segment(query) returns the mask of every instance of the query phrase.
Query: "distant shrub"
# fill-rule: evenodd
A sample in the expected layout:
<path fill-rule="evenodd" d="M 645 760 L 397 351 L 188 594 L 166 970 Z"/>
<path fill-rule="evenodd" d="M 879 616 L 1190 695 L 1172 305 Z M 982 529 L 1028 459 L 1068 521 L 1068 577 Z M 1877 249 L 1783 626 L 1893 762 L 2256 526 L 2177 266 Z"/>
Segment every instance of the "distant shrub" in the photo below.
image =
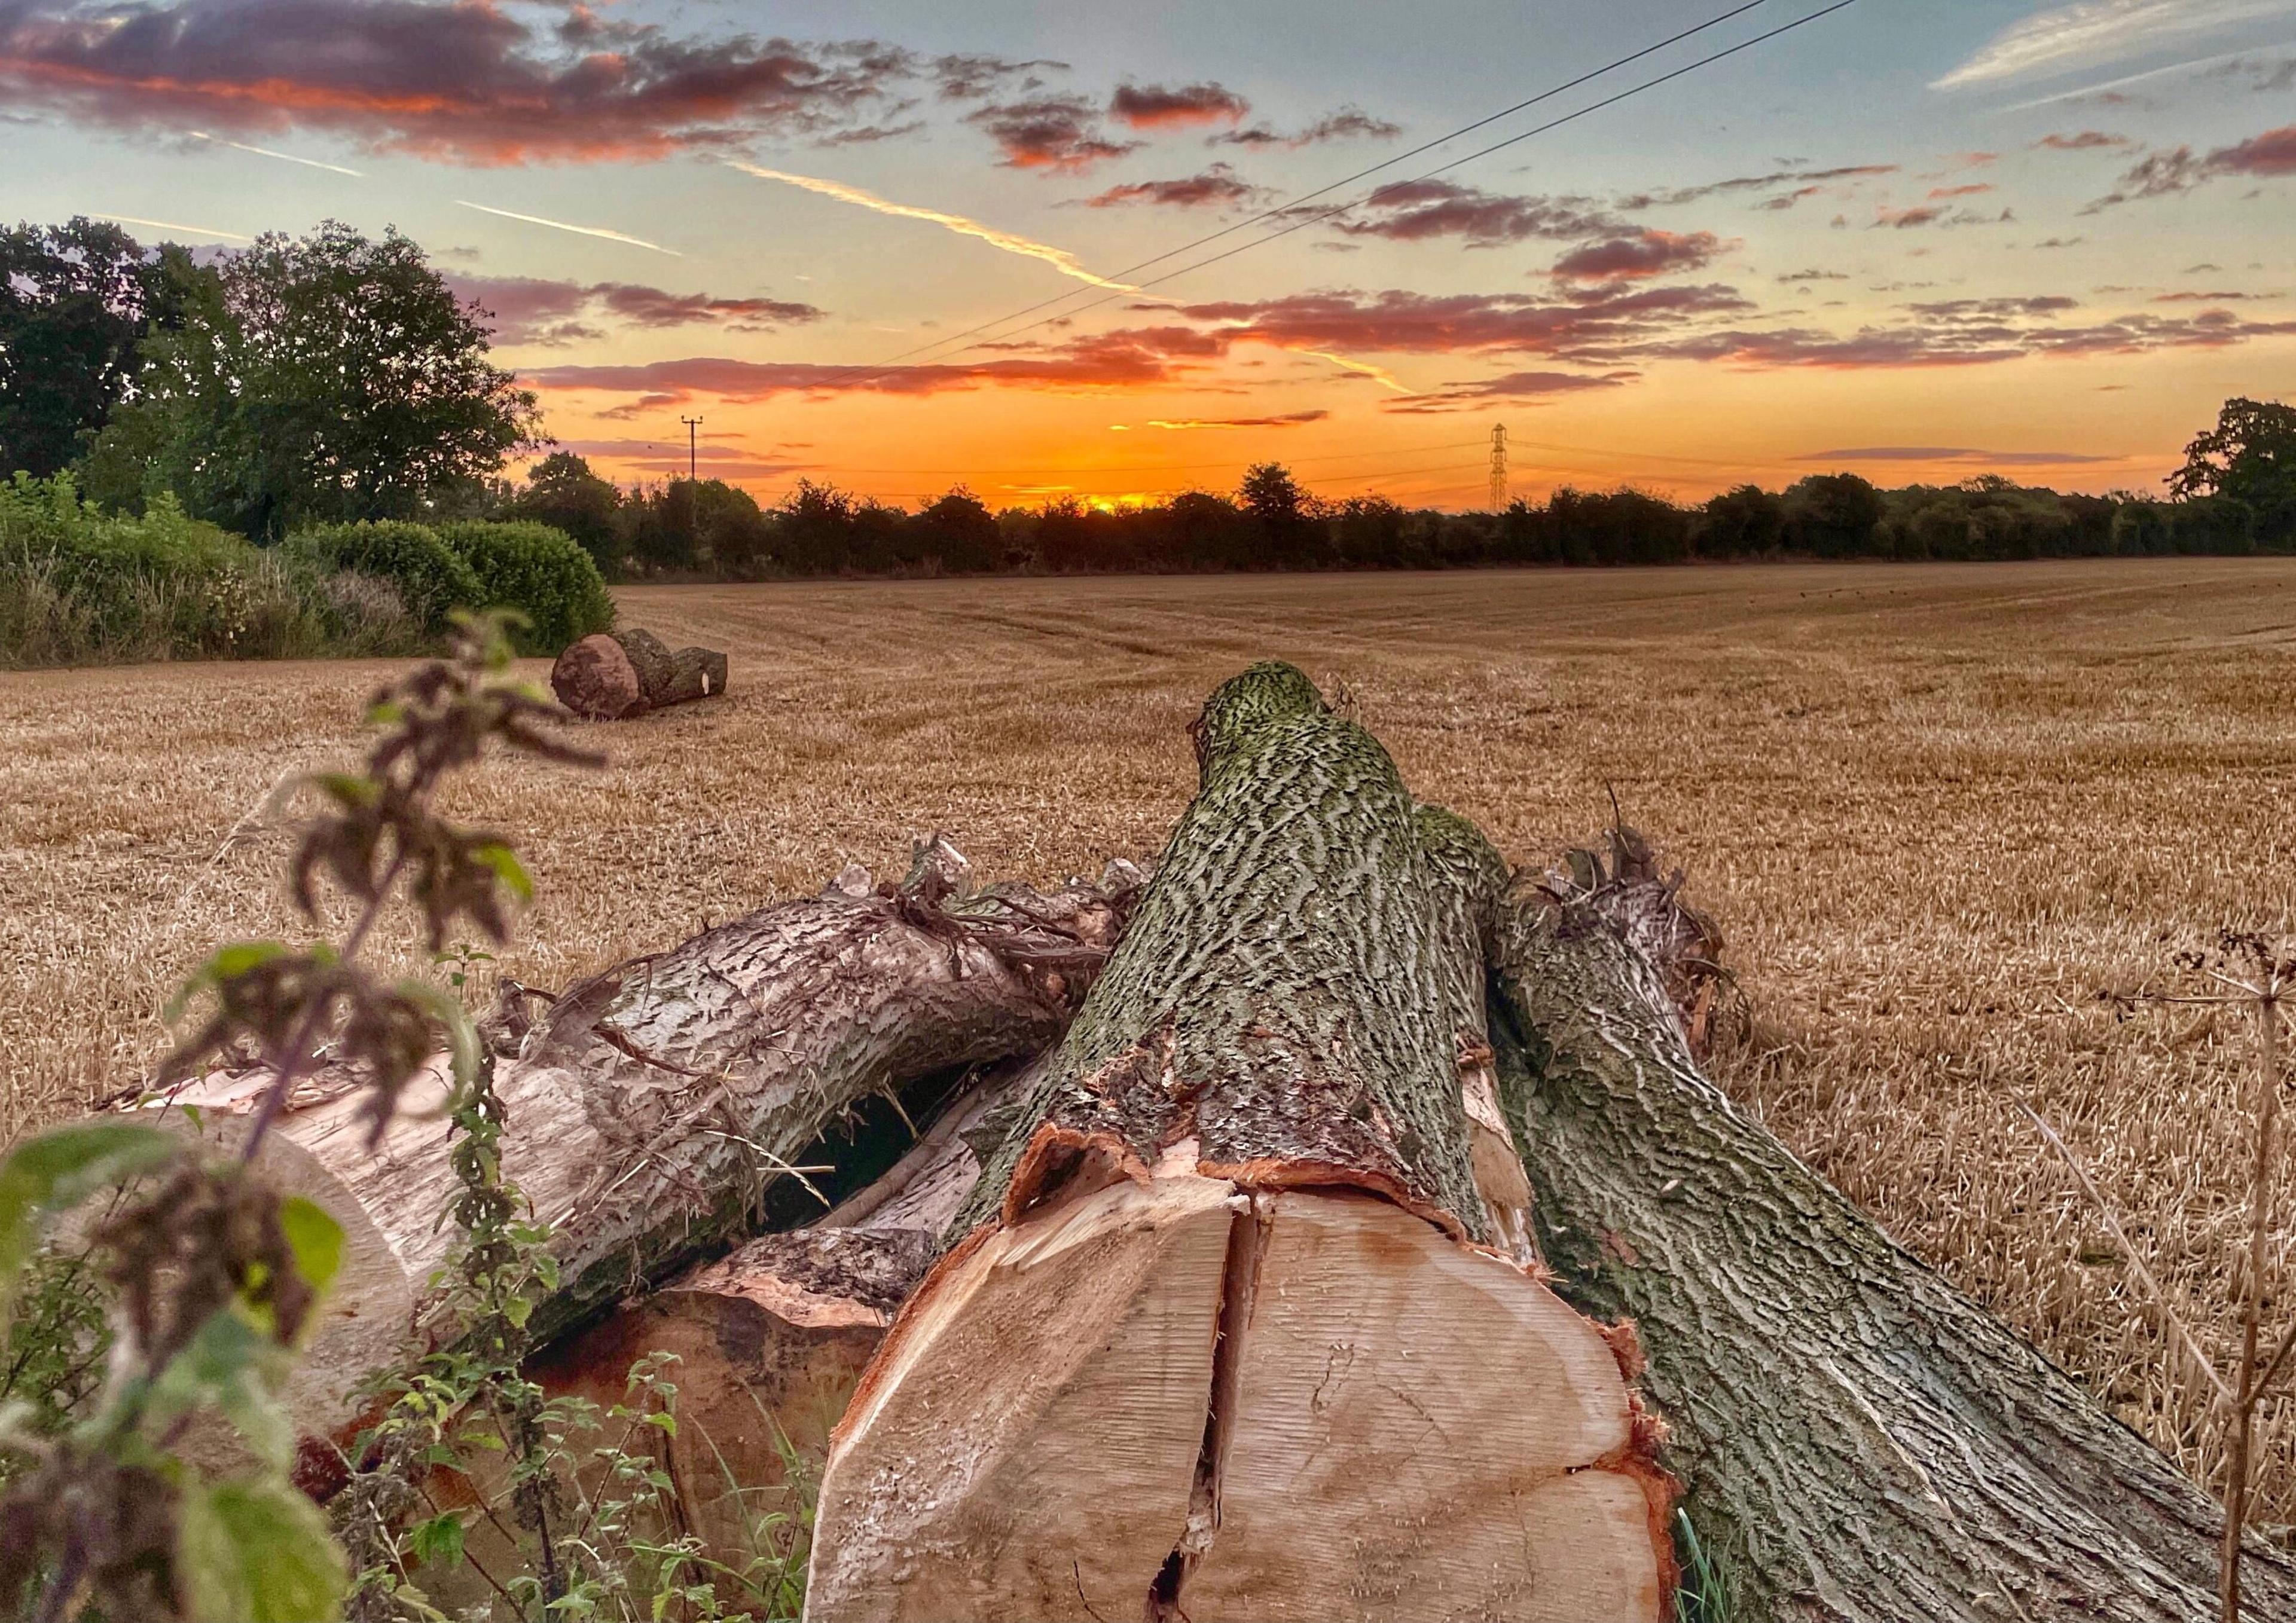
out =
<path fill-rule="evenodd" d="M 551 657 L 581 637 L 611 627 L 615 609 L 598 567 L 589 553 L 563 530 L 533 521 L 497 522 L 466 521 L 439 525 L 438 537 L 466 562 L 478 582 L 477 607 L 512 607 L 526 616 L 528 627 L 512 634 L 519 653 Z"/>
<path fill-rule="evenodd" d="M 481 583 L 470 563 L 431 529 L 417 523 L 388 521 L 327 525 L 291 535 L 281 549 L 284 557 L 321 572 L 353 571 L 386 579 L 395 586 L 407 609 L 430 631 L 441 630 L 453 609 L 483 607 Z"/>
<path fill-rule="evenodd" d="M 169 496 L 157 498 L 141 518 L 111 514 L 86 504 L 68 475 L 44 481 L 21 476 L 0 488 L 0 664 L 28 667 L 183 659 L 305 657 L 334 653 L 402 654 L 420 644 L 422 628 L 388 582 L 321 573 L 184 515 Z"/>

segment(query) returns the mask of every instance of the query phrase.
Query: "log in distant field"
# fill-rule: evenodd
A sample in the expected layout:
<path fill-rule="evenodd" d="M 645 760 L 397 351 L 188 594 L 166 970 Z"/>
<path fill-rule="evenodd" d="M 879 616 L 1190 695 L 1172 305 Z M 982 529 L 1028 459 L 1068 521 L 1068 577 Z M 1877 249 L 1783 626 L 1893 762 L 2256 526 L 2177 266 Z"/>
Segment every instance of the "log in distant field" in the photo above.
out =
<path fill-rule="evenodd" d="M 654 635 L 639 627 L 583 637 L 562 652 L 554 666 L 551 684 L 560 701 L 577 715 L 594 720 L 627 719 L 658 709 L 725 693 L 729 662 L 725 652 L 692 646 L 673 652 Z"/>

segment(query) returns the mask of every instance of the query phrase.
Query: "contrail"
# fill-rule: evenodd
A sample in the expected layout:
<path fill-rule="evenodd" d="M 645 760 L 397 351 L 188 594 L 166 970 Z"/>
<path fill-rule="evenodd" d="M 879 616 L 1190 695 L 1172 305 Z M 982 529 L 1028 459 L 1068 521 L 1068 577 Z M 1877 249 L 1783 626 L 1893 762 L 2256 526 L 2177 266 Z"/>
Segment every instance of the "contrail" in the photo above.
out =
<path fill-rule="evenodd" d="M 1161 305 L 1177 302 L 1089 271 L 1069 251 L 992 227 L 963 216 L 892 201 L 844 184 L 765 168 L 737 160 L 727 160 L 728 166 L 755 176 L 787 184 L 890 216 L 922 220 L 985 242 L 1003 250 L 1039 260 L 1077 281 L 1114 292 L 1139 294 Z M 1415 395 L 1384 368 L 1320 350 L 1300 349 L 1293 352 L 1314 356 L 1347 370 L 1371 377 L 1398 394 Z"/>
<path fill-rule="evenodd" d="M 168 231 L 176 231 L 250 243 L 255 239 L 247 234 L 206 227 L 116 214 L 98 212 L 94 217 Z"/>
<path fill-rule="evenodd" d="M 1406 386 L 1390 372 L 1375 365 L 1324 350 L 1287 346 L 1276 346 L 1298 353 L 1319 358 L 1353 373 L 1371 378 L 1398 394 L 1414 397 L 1420 392 Z"/>
<path fill-rule="evenodd" d="M 684 257 L 682 253 L 651 242 L 609 229 L 574 225 L 460 200 L 455 200 L 459 205 L 493 215 L 545 226 L 567 232 L 624 243 L 673 257 Z"/>
<path fill-rule="evenodd" d="M 764 168 L 736 160 L 728 160 L 729 166 L 755 176 L 790 184 L 886 215 L 927 221 L 964 235 L 974 237 L 1004 251 L 1037 259 L 1063 275 L 1093 286 L 1118 292 L 1139 292 L 1134 285 L 1100 276 L 1086 268 L 1067 250 L 988 226 L 965 217 L 896 202 L 840 183 Z"/>
<path fill-rule="evenodd" d="M 247 144 L 214 136 L 205 132 L 190 131 L 186 133 L 191 138 L 265 157 L 329 171 L 351 177 L 365 178 L 364 173 L 343 166 Z"/>
<path fill-rule="evenodd" d="M 2269 50 L 2285 48 L 2288 41 L 2277 45 L 2256 46 L 2182 61 L 2005 106 L 1996 111 L 2002 112 L 2021 111 L 2113 91 L 2149 80 L 2238 61 Z"/>

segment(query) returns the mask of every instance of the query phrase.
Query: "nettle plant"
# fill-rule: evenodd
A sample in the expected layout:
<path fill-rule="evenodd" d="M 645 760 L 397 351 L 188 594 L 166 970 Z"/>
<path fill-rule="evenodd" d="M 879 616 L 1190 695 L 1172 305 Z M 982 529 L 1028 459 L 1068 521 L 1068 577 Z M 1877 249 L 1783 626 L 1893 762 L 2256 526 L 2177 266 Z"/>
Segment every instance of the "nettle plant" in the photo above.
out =
<path fill-rule="evenodd" d="M 0 1429 L 7 1485 L 0 1502 L 0 1604 L 32 1619 L 325 1619 L 340 1615 L 353 1574 L 323 1512 L 289 1480 L 294 1430 L 277 1395 L 341 1257 L 342 1229 L 312 1201 L 271 1188 L 254 1165 L 292 1089 L 315 1069 L 322 1045 L 360 1078 L 370 1129 L 379 1143 L 405 1086 L 434 1053 L 453 1054 L 466 1177 L 455 1216 L 465 1236 L 443 1297 L 483 1332 L 489 1311 L 511 1334 L 472 1344 L 472 1365 L 493 1370 L 521 1350 L 515 1334 L 544 1266 L 540 1231 L 517 1225 L 496 1168 L 488 1053 L 463 1004 L 451 989 L 422 980 L 385 980 L 360 961 L 374 926 L 397 904 L 411 905 L 435 954 L 461 923 L 501 941 L 510 901 L 530 896 L 528 876 L 501 836 L 450 824 L 433 808 L 440 784 L 495 747 L 574 765 L 599 763 L 550 734 L 557 708 L 509 676 L 510 643 L 500 617 L 463 619 L 453 659 L 427 663 L 377 695 L 370 716 L 382 730 L 361 772 L 315 778 L 324 808 L 308 824 L 291 870 L 295 898 L 315 921 L 330 886 L 358 909 L 340 945 L 242 942 L 222 947 L 198 971 L 170 1014 L 190 1030 L 164 1064 L 148 1107 L 54 1129 L 22 1143 L 0 1162 L 0 1318 L 12 1360 Z M 162 1124 L 165 1086 L 252 1052 L 272 1077 L 229 1158 Z M 249 1463 L 229 1474 L 201 1473 L 178 1452 L 195 1422 L 213 1412 L 236 1430 Z M 45 1231 L 66 1214 L 72 1246 L 44 1248 Z"/>

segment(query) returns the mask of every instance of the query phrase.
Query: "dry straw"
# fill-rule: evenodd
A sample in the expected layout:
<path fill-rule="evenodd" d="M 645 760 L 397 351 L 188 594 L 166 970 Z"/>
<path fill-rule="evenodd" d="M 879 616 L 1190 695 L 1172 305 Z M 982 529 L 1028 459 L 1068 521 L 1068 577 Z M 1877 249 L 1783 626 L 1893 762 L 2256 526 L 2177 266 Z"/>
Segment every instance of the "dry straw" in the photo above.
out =
<path fill-rule="evenodd" d="M 2228 1445 L 2214 1407 L 2099 1215 L 2013 1102 L 2024 1098 L 2079 1150 L 2178 1318 L 2220 1370 L 2234 1366 L 2243 1329 L 2225 1284 L 2246 1250 L 2255 1135 L 2236 1089 L 2252 1040 L 2235 1011 L 2212 1007 L 2124 1020 L 2095 990 L 2136 984 L 2219 924 L 2283 933 L 2296 926 L 2296 755 L 2289 746 L 2296 562 L 2193 559 L 1978 566 L 1824 566 L 1573 573 L 841 584 L 624 592 L 624 622 L 733 652 L 731 693 L 615 728 L 607 775 L 504 762 L 459 787 L 452 816 L 519 831 L 543 901 L 494 971 L 551 988 L 776 898 L 809 892 L 849 861 L 898 865 L 914 832 L 952 829 L 983 876 L 1054 881 L 1160 845 L 1193 783 L 1184 727 L 1212 684 L 1258 657 L 1283 656 L 1346 689 L 1422 795 L 1473 816 L 1513 856 L 1542 862 L 1609 824 L 1608 783 L 1720 925 L 1760 1026 L 1718 1070 L 1726 1086 L 1893 1234 L 2013 1323 L 2203 1482 L 2224 1480 Z M 206 945 L 225 935 L 297 935 L 269 840 L 239 843 L 176 906 L 251 803 L 287 771 L 357 754 L 362 700 L 395 665 L 308 663 L 0 675 L 0 1138 L 70 1112 L 160 1050 L 152 1012 Z M 2296 1516 L 2296 1426 L 2278 1394 L 2256 1408 L 2254 1521 L 2267 1537 Z M 377 966 L 424 962 L 414 941 L 378 939 Z"/>

